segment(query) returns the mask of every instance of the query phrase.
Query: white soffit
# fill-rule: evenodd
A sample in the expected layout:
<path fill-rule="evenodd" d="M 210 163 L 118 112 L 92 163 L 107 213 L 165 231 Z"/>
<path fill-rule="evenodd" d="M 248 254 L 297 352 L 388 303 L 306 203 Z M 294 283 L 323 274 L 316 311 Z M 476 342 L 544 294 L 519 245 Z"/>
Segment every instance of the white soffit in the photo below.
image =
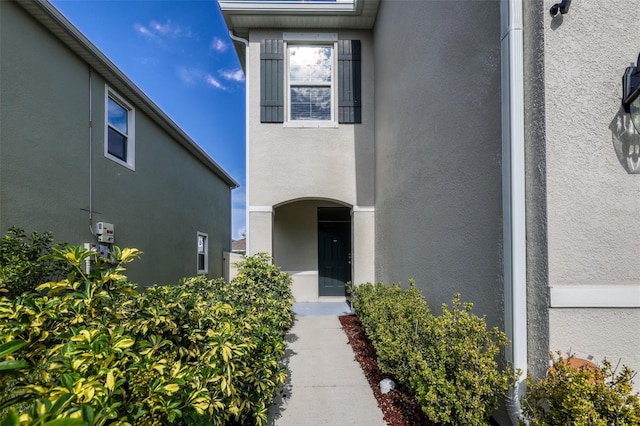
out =
<path fill-rule="evenodd" d="M 375 21 L 380 0 L 348 0 L 303 2 L 297 1 L 254 1 L 232 0 L 220 0 L 219 4 L 229 29 L 240 35 L 247 35 L 249 29 L 269 29 L 290 28 L 305 29 L 309 28 L 320 29 L 325 28 L 344 29 L 372 29 Z"/>

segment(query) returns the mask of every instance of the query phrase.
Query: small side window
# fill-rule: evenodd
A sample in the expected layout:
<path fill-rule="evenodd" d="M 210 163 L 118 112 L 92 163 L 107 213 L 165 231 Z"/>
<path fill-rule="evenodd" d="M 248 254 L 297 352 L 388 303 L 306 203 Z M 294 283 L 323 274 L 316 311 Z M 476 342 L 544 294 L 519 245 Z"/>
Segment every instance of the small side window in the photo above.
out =
<path fill-rule="evenodd" d="M 135 171 L 135 120 L 134 122 L 135 113 L 134 109 L 123 99 L 107 87 L 106 105 L 105 134 L 105 156 L 118 163 Z"/>
<path fill-rule="evenodd" d="M 200 232 L 197 232 L 197 274 L 204 274 L 208 273 L 208 235 Z"/>

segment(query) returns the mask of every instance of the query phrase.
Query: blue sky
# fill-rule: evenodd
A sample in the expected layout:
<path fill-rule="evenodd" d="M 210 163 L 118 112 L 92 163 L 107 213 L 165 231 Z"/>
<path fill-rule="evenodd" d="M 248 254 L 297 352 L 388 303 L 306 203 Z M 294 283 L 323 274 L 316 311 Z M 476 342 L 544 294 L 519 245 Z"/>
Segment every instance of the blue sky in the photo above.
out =
<path fill-rule="evenodd" d="M 245 93 L 244 76 L 216 1 L 204 0 L 99 0 L 50 0 L 58 9 L 119 68 L 219 164 L 240 183 L 242 187 L 233 191 L 233 238 L 237 239 L 245 228 Z"/>

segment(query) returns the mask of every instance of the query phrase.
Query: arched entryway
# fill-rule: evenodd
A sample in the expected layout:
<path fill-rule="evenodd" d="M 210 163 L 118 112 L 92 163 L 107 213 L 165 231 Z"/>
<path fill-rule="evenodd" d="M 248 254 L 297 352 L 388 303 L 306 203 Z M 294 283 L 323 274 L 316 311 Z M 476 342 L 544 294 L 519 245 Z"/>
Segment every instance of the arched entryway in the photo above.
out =
<path fill-rule="evenodd" d="M 285 271 L 291 274 L 294 280 L 293 290 L 296 301 L 314 301 L 322 297 L 342 297 L 346 296 L 345 285 L 352 278 L 352 207 L 334 201 L 333 200 L 299 200 L 279 205 L 273 210 L 273 261 Z"/>

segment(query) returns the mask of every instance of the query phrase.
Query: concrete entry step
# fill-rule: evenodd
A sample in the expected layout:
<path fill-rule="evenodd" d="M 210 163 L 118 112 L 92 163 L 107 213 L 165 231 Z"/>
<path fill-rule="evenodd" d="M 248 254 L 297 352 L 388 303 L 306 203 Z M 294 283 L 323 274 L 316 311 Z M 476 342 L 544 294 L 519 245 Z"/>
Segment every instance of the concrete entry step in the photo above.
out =
<path fill-rule="evenodd" d="M 342 297 L 342 301 L 334 302 L 335 301 L 311 302 L 297 302 L 293 304 L 293 308 L 295 316 L 333 316 L 346 315 L 351 313 L 351 308 Z"/>

